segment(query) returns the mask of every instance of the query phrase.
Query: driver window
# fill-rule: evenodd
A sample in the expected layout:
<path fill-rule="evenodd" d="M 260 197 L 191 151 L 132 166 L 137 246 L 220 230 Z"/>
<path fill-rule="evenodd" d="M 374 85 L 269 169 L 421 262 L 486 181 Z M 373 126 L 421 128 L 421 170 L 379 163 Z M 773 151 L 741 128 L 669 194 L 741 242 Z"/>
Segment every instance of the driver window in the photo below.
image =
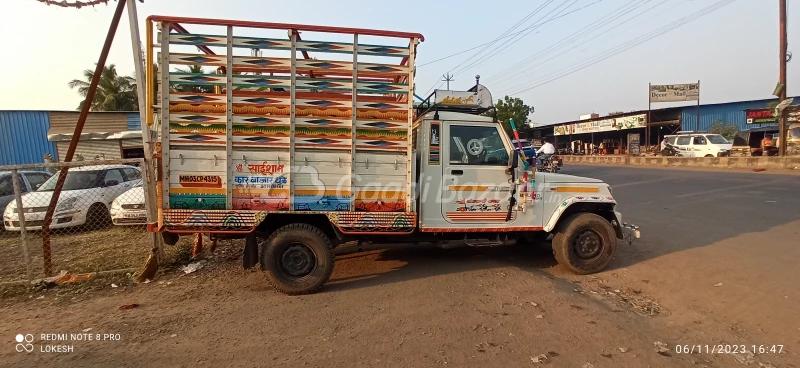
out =
<path fill-rule="evenodd" d="M 704 145 L 706 144 L 706 140 L 705 137 L 700 136 L 696 136 L 695 138 L 694 136 L 693 143 L 695 145 Z"/>
<path fill-rule="evenodd" d="M 450 137 L 449 157 L 451 165 L 452 164 L 491 166 L 507 166 L 509 157 L 497 127 L 467 126 L 450 125 Z"/>
<path fill-rule="evenodd" d="M 104 179 L 104 183 L 106 183 L 112 180 L 117 181 L 117 183 L 122 183 L 125 181 L 120 170 L 118 169 L 112 169 L 107 171 Z"/>

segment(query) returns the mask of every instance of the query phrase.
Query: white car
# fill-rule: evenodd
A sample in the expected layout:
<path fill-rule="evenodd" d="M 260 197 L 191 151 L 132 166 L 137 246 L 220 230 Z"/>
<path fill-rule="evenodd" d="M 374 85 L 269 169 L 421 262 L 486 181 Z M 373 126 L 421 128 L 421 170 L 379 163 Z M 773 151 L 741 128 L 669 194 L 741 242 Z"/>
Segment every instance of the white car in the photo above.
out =
<path fill-rule="evenodd" d="M 145 204 L 145 196 L 144 189 L 140 184 L 117 197 L 112 203 L 110 212 L 112 220 L 115 225 L 145 225 L 147 221 L 147 216 Z"/>
<path fill-rule="evenodd" d="M 137 167 L 123 165 L 93 165 L 72 168 L 68 171 L 61 194 L 58 201 L 50 228 L 55 229 L 84 225 L 95 227 L 102 227 L 111 223 L 109 208 L 113 200 L 126 191 L 142 182 L 141 173 Z M 53 176 L 41 185 L 36 191 L 28 193 L 22 196 L 23 211 L 25 218 L 27 230 L 40 230 L 52 196 L 59 174 Z M 21 226 L 16 208 L 16 202 L 12 201 L 6 208 L 3 215 L 3 220 L 7 231 L 19 231 Z"/>
<path fill-rule="evenodd" d="M 667 135 L 668 143 L 676 147 L 684 157 L 719 157 L 730 156 L 731 151 L 733 144 L 719 134 L 699 133 L 680 133 L 677 135 Z"/>

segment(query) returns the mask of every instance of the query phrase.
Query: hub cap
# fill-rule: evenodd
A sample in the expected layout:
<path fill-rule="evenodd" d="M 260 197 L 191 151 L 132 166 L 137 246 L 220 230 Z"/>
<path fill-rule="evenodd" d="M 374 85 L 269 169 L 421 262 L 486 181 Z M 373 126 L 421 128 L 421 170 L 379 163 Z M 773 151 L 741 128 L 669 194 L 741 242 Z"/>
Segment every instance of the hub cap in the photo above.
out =
<path fill-rule="evenodd" d="M 572 246 L 575 253 L 578 258 L 588 260 L 596 257 L 601 253 L 602 247 L 602 239 L 599 234 L 592 230 L 585 230 L 578 233 L 573 239 Z"/>
<path fill-rule="evenodd" d="M 317 263 L 313 252 L 307 246 L 300 244 L 291 244 L 286 248 L 281 257 L 281 267 L 286 274 L 296 277 L 302 277 L 311 273 Z"/>

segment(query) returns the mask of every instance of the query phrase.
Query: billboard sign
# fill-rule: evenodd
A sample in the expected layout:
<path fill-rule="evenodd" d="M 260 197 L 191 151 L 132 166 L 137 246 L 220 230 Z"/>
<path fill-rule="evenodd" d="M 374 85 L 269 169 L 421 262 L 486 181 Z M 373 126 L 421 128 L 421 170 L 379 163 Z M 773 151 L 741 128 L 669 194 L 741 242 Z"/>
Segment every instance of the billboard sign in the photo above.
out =
<path fill-rule="evenodd" d="M 763 108 L 765 109 L 749 109 L 745 110 L 746 116 L 746 124 L 778 124 L 778 119 L 774 109 Z M 787 108 L 788 112 L 788 116 L 787 123 L 795 123 L 800 122 L 800 105 L 792 105 Z"/>
<path fill-rule="evenodd" d="M 687 84 L 657 85 L 650 85 L 650 102 L 669 102 L 692 101 L 699 101 L 699 83 L 691 83 Z"/>

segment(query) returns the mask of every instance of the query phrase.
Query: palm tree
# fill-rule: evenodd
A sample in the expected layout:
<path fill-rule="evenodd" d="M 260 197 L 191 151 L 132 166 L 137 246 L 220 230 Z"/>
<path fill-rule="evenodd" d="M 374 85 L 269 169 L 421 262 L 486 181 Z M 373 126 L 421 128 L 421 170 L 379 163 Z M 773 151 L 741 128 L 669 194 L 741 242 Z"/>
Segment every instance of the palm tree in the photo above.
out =
<path fill-rule="evenodd" d="M 128 76 L 118 76 L 115 64 L 111 64 L 103 68 L 97 90 L 93 99 L 90 109 L 94 111 L 138 111 L 138 102 L 135 78 Z M 94 70 L 88 69 L 84 71 L 84 80 L 73 79 L 68 84 L 70 88 L 78 88 L 79 95 L 86 97 L 89 90 L 90 82 L 94 75 Z M 83 107 L 84 101 L 82 101 L 78 107 L 79 110 Z"/>
<path fill-rule="evenodd" d="M 204 93 L 214 93 L 214 87 L 212 86 L 189 84 L 183 84 L 175 86 L 176 90 L 181 92 Z M 206 74 L 201 65 L 197 64 L 189 65 L 187 69 L 176 69 L 177 72 L 183 73 L 202 74 Z"/>

